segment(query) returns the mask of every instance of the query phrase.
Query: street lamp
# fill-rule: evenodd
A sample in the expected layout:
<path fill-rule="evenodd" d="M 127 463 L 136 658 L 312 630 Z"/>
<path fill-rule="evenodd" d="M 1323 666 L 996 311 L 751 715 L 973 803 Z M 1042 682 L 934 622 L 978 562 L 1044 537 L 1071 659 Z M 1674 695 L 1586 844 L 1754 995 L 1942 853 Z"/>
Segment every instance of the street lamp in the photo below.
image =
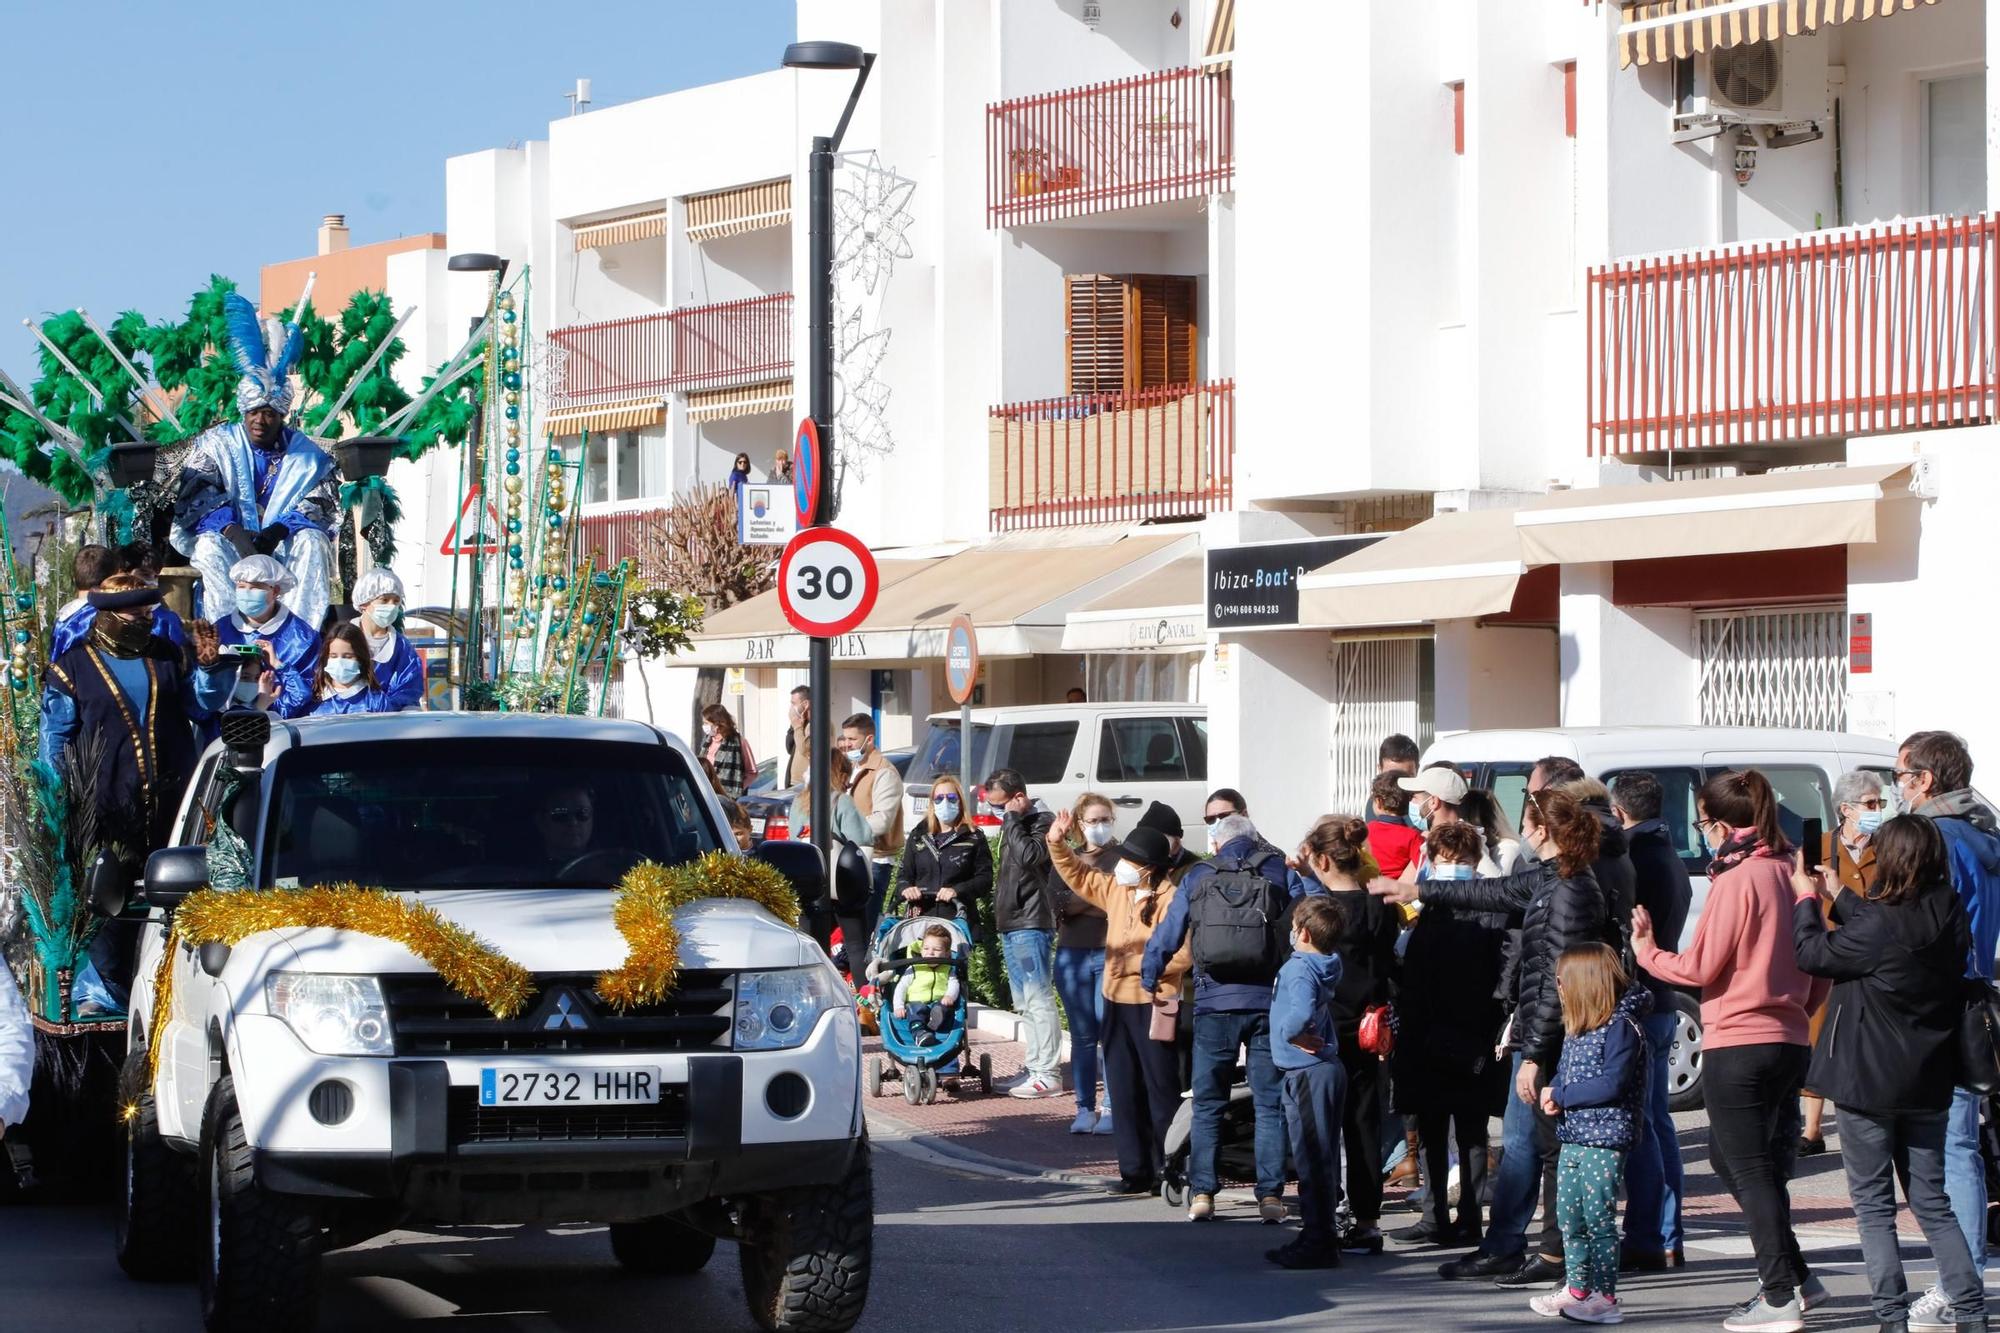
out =
<path fill-rule="evenodd" d="M 829 524 L 837 515 L 836 443 L 833 418 L 832 189 L 835 157 L 876 57 L 853 44 L 825 40 L 790 43 L 782 61 L 788 69 L 857 70 L 857 76 L 832 136 L 814 136 L 809 161 L 809 410 L 819 435 L 818 494 L 811 525 Z M 810 766 L 810 821 L 813 842 L 826 872 L 829 897 L 834 886 L 831 774 L 832 718 L 829 639 L 814 636 L 809 645 Z"/>

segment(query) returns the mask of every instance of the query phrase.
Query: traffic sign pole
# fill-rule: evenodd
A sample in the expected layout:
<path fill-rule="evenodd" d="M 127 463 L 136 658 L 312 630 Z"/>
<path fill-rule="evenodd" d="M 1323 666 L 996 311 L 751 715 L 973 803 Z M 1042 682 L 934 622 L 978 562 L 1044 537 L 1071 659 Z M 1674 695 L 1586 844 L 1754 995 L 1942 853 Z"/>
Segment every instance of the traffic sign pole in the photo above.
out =
<path fill-rule="evenodd" d="M 950 694 L 960 705 L 960 782 L 964 799 L 969 803 L 974 789 L 971 702 L 976 686 L 979 664 L 976 629 L 969 616 L 961 615 L 954 619 L 948 633 L 945 658 L 946 681 Z"/>

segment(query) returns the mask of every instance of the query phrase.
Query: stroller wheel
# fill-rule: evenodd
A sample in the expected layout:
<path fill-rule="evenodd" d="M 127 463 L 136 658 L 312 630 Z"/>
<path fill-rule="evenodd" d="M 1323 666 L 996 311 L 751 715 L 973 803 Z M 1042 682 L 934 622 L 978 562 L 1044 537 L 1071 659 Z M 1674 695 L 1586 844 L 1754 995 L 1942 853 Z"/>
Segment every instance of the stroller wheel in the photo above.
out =
<path fill-rule="evenodd" d="M 982 1092 L 990 1095 L 993 1090 L 992 1059 L 990 1054 L 981 1054 L 978 1063 L 978 1077 Z"/>
<path fill-rule="evenodd" d="M 927 1105 L 935 1102 L 939 1088 L 939 1076 L 934 1068 L 925 1068 L 920 1073 L 920 1102 Z"/>
<path fill-rule="evenodd" d="M 913 1106 L 919 1104 L 921 1098 L 922 1074 L 920 1070 L 907 1067 L 902 1070 L 901 1084 L 906 1101 Z"/>
<path fill-rule="evenodd" d="M 878 1097 L 882 1096 L 883 1072 L 882 1060 L 880 1056 L 870 1058 L 867 1074 L 867 1089 L 870 1097 Z"/>
<path fill-rule="evenodd" d="M 1163 1182 L 1161 1189 L 1162 1198 L 1169 1207 L 1178 1209 L 1186 1204 L 1187 1194 L 1186 1185 L 1170 1178 Z"/>

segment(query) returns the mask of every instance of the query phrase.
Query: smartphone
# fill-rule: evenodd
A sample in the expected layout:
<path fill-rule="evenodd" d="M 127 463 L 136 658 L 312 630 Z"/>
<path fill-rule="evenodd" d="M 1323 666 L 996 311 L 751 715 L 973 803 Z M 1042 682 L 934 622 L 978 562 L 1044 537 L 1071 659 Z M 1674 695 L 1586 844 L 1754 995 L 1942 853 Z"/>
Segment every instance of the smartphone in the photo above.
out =
<path fill-rule="evenodd" d="M 224 657 L 259 661 L 262 657 L 262 648 L 257 643 L 219 645 L 219 654 Z"/>
<path fill-rule="evenodd" d="M 1802 848 L 1806 864 L 1816 869 L 1820 868 L 1823 860 L 1823 821 L 1818 818 L 1809 818 L 1803 821 Z"/>

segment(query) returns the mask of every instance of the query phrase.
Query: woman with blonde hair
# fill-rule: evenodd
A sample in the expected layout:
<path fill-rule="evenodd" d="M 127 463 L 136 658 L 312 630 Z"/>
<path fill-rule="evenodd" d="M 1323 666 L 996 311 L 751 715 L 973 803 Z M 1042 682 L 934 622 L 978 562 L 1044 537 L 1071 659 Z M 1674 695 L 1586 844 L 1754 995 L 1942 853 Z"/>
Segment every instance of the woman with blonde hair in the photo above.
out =
<path fill-rule="evenodd" d="M 973 824 L 971 808 L 956 777 L 939 776 L 932 785 L 929 811 L 905 844 L 897 881 L 907 915 L 929 915 L 951 918 L 968 911 L 967 904 L 990 890 L 993 876 L 992 854 L 984 833 Z"/>
<path fill-rule="evenodd" d="M 1077 1110 L 1070 1133 L 1110 1135 L 1115 1127 L 1107 1096 L 1102 1106 L 1098 1100 L 1101 1063 L 1100 1046 L 1104 1020 L 1103 982 L 1107 920 L 1103 910 L 1074 892 L 1067 878 L 1058 873 L 1051 878 L 1059 920 L 1056 935 L 1054 979 L 1066 1015 L 1071 1043 L 1071 1077 Z M 1116 836 L 1114 807 L 1109 796 L 1085 791 L 1075 802 L 1070 813 L 1081 842 L 1074 855 L 1083 870 L 1110 874 L 1123 853 Z"/>

